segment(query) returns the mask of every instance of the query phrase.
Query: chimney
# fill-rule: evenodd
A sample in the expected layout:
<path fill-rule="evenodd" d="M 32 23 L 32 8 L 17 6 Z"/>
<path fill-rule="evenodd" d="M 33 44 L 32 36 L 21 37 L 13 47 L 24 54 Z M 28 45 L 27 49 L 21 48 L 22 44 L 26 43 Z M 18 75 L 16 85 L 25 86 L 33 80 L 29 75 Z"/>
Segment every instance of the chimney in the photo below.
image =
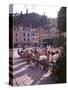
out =
<path fill-rule="evenodd" d="M 45 16 L 45 11 L 43 15 Z"/>
<path fill-rule="evenodd" d="M 28 7 L 26 10 L 26 14 L 28 14 Z"/>

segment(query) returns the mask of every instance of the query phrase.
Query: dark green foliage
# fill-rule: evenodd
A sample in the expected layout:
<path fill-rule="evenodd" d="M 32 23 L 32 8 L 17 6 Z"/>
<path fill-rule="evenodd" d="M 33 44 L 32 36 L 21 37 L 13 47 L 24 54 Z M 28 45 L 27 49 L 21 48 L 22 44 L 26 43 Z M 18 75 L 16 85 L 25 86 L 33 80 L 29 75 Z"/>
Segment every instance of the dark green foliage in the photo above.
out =
<path fill-rule="evenodd" d="M 61 56 L 56 63 L 57 69 L 56 67 L 56 72 L 57 78 L 58 76 L 57 82 L 61 83 L 65 83 L 66 81 L 66 37 L 65 37 L 61 35 L 64 31 L 66 34 L 66 7 L 61 7 L 60 11 L 58 13 L 58 22 L 57 23 L 59 32 L 58 45 L 58 46 L 62 46 L 64 49 L 62 52 Z"/>
<path fill-rule="evenodd" d="M 58 19 L 57 23 L 59 31 L 60 32 L 66 32 L 66 7 L 61 7 L 59 12 L 58 13 Z"/>
<path fill-rule="evenodd" d="M 30 24 L 33 28 L 36 27 L 36 28 L 42 26 L 40 27 L 44 27 L 45 24 L 47 29 L 47 17 L 45 16 L 34 13 L 24 14 L 20 13 L 22 14 L 16 15 L 13 16 L 14 20 L 13 18 L 14 22 L 14 25 L 22 25 L 26 27 L 26 26 L 30 26 Z"/>
<path fill-rule="evenodd" d="M 64 46 L 64 50 L 62 52 L 62 56 L 57 60 L 56 65 L 56 73 L 57 79 L 57 83 L 65 83 L 66 81 L 66 48 L 65 50 L 66 46 Z"/>
<path fill-rule="evenodd" d="M 59 37 L 57 41 L 55 42 L 57 42 L 57 46 L 62 46 L 63 47 L 66 43 L 66 38 L 65 38 L 61 36 L 62 37 Z"/>

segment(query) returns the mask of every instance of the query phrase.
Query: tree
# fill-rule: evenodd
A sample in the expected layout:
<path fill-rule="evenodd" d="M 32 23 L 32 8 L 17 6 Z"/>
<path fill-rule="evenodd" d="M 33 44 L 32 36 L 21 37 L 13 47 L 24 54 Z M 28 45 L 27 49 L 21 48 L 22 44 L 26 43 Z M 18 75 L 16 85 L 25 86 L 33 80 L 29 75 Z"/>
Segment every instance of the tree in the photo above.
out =
<path fill-rule="evenodd" d="M 66 7 L 61 7 L 58 13 L 57 22 L 57 27 L 59 31 L 59 37 L 58 42 L 58 46 L 62 46 L 63 45 L 64 46 L 65 41 L 66 43 L 66 37 L 62 36 L 62 33 L 66 33 Z"/>
<path fill-rule="evenodd" d="M 66 7 L 61 7 L 58 13 L 58 19 L 57 23 L 59 31 L 60 32 L 66 32 Z"/>
<path fill-rule="evenodd" d="M 60 58 L 58 60 L 57 65 L 56 74 L 58 78 L 58 81 L 57 82 L 61 83 L 65 83 L 66 81 L 66 37 L 62 36 L 62 33 L 66 33 L 66 7 L 61 7 L 58 13 L 58 16 L 57 20 L 58 18 L 57 25 L 59 32 L 58 45 L 58 46 L 62 46 L 64 50 L 63 51 Z"/>

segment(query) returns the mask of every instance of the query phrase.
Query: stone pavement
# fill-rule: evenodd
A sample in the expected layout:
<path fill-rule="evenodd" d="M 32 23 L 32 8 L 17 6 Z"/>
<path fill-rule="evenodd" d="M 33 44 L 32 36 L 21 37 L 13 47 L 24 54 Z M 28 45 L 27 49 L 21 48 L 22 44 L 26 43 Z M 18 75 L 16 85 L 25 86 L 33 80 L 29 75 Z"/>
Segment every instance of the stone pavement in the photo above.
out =
<path fill-rule="evenodd" d="M 50 84 L 55 83 L 55 77 L 52 73 L 51 75 L 51 72 L 48 72 L 46 75 L 46 72 L 42 70 L 39 66 L 32 65 L 27 63 L 27 62 L 22 59 L 18 57 L 15 57 L 13 62 L 13 66 L 11 65 L 8 66 L 11 68 L 13 67 L 13 71 L 10 71 L 8 72 L 12 74 L 13 72 L 13 86 L 23 86 L 36 85 L 41 85 L 39 84 L 43 85 L 41 84 L 47 84 L 52 83 Z"/>

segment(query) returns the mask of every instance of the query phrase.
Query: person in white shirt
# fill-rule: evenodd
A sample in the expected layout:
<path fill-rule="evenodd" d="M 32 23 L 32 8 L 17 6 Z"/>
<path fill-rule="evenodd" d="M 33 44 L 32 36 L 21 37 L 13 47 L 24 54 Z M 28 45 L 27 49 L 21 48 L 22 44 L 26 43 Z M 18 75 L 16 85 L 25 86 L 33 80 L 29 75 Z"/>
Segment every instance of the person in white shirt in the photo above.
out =
<path fill-rule="evenodd" d="M 56 51 L 53 57 L 53 61 L 54 63 L 58 60 L 59 56 L 59 52 L 57 51 Z"/>

